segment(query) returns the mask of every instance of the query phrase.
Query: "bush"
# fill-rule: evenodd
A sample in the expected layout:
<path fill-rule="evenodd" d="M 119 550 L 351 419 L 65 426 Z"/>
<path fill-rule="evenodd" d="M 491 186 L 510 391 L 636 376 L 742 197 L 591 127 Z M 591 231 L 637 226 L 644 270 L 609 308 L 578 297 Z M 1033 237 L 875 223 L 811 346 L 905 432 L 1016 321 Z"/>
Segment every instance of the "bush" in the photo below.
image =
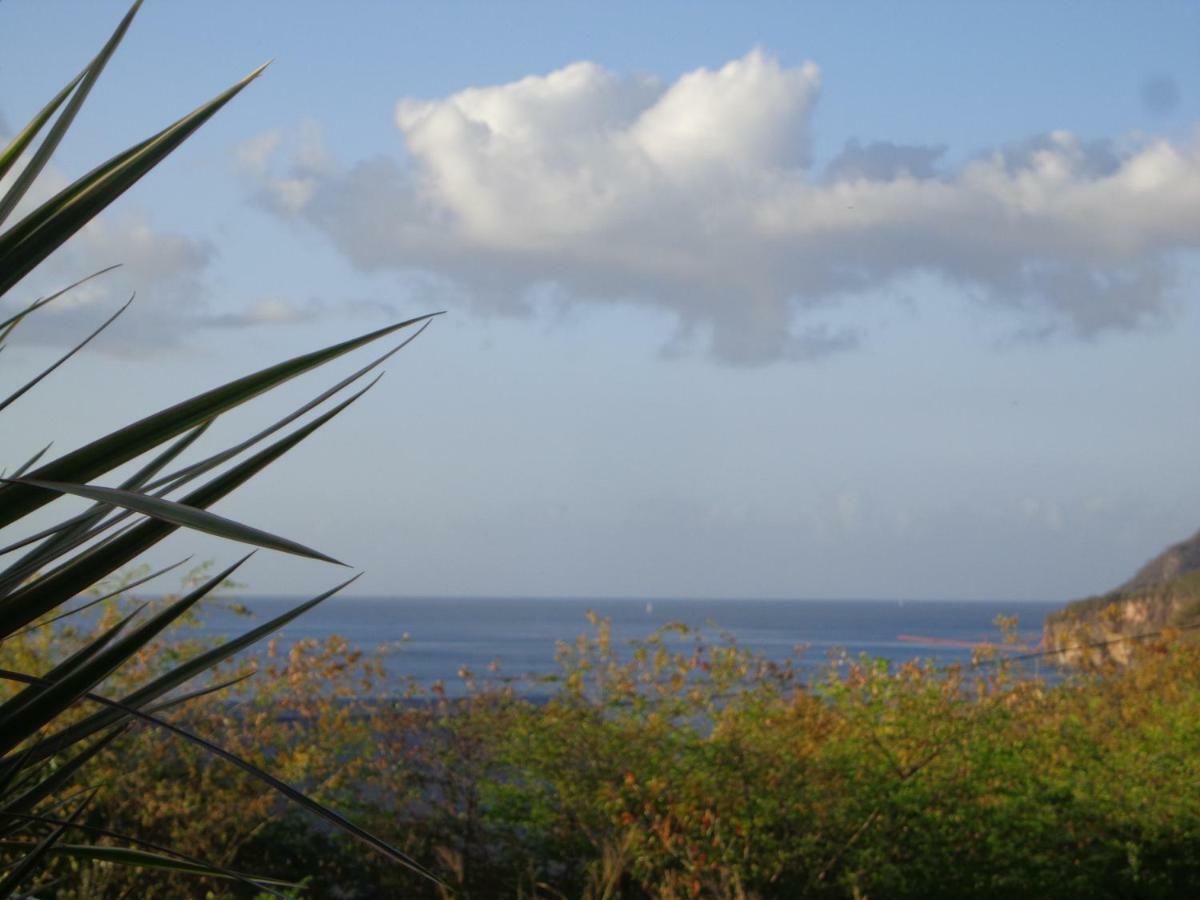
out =
<path fill-rule="evenodd" d="M 590 632 L 562 648 L 559 684 L 544 703 L 521 699 L 510 685 L 478 682 L 458 701 L 437 690 L 388 701 L 359 699 L 392 682 L 376 654 L 360 653 L 339 638 L 298 644 L 263 661 L 269 677 L 239 683 L 234 706 L 225 695 L 207 695 L 183 707 L 189 726 L 286 775 L 431 866 L 448 889 L 359 854 L 352 840 L 278 803 L 256 780 L 226 769 L 190 745 L 164 741 L 149 728 L 129 734 L 99 755 L 95 771 L 101 784 L 88 823 L 198 850 L 238 871 L 287 871 L 315 897 L 712 897 L 1172 897 L 1192 895 L 1200 885 L 1200 795 L 1192 762 L 1200 728 L 1200 650 L 1193 643 L 1147 645 L 1132 668 L 1048 684 L 1001 662 L 964 670 L 847 659 L 810 682 L 723 639 L 668 628 L 627 647 L 613 645 L 606 622 L 596 620 Z M 179 877 L 146 887 L 131 872 L 92 862 L 79 865 L 62 897 L 121 897 L 136 885 L 140 896 L 252 896 L 244 885 Z M 172 658 L 164 644 L 147 655 L 145 678 Z M 242 670 L 227 663 L 223 679 Z M 125 601 L 105 613 L 118 618 Z"/>

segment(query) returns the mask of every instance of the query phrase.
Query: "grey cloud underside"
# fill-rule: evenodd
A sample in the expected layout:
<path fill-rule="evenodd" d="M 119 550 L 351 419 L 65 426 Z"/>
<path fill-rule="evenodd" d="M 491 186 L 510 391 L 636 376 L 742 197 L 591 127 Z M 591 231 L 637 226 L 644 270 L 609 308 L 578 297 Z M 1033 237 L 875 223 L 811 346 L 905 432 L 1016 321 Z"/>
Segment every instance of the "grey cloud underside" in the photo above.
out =
<path fill-rule="evenodd" d="M 136 211 L 106 212 L 87 225 L 10 293 L 13 310 L 57 291 L 89 275 L 115 265 L 119 267 L 72 290 L 21 323 L 8 342 L 57 348 L 72 346 L 134 294 L 135 302 L 129 311 L 92 344 L 93 351 L 132 357 L 178 348 L 198 329 L 292 324 L 331 314 L 331 305 L 312 300 L 303 303 L 281 298 L 253 299 L 231 313 L 214 307 L 209 273 L 219 250 L 207 239 L 157 228 L 148 217 Z M 70 183 L 67 175 L 51 163 L 15 212 L 16 222 Z M 0 147 L 9 141 L 11 134 L 0 113 Z M 350 303 L 337 311 L 361 312 L 362 303 Z M 0 184 L 1 193 L 14 173 Z"/>
<path fill-rule="evenodd" d="M 485 243 L 447 240 L 443 225 L 428 219 L 407 172 L 391 160 L 377 159 L 357 165 L 340 177 L 323 183 L 302 214 L 364 272 L 391 269 L 439 272 L 451 278 L 451 297 L 478 312 L 517 316 L 533 314 L 539 287 L 558 286 L 570 302 L 593 303 L 613 302 L 665 309 L 678 317 L 677 340 L 707 330 L 713 355 L 727 362 L 746 365 L 778 359 L 807 360 L 857 345 L 857 333 L 819 323 L 795 328 L 795 309 L 822 305 L 825 298 L 868 284 L 866 274 L 814 265 L 820 250 L 788 256 L 753 242 L 738 250 L 740 274 L 723 271 L 724 259 L 706 261 L 702 247 L 660 238 L 643 249 L 617 230 L 587 246 L 570 244 L 542 252 L 515 253 Z M 778 298 L 773 286 L 784 281 L 802 288 L 794 297 Z M 661 229 L 669 229 L 671 214 L 663 209 Z M 758 302 L 746 301 L 750 290 Z"/>
<path fill-rule="evenodd" d="M 1178 254 L 1200 244 L 1200 151 L 1151 139 L 1120 149 L 1108 141 L 1084 142 L 1065 132 L 1034 136 L 947 169 L 943 147 L 852 141 L 819 172 L 812 167 L 807 144 L 820 76 L 812 64 L 790 69 L 757 51 L 716 71 L 698 70 L 667 86 L 618 76 L 589 64 L 432 101 L 400 101 L 395 118 L 406 142 L 406 160 L 378 157 L 343 166 L 313 148 L 311 131 L 304 150 L 282 169 L 260 168 L 259 198 L 281 216 L 303 220 L 321 232 L 359 269 L 431 273 L 453 285 L 459 299 L 485 312 L 529 313 L 538 289 L 551 285 L 577 302 L 637 304 L 673 315 L 683 335 L 704 334 L 714 357 L 738 365 L 807 358 L 855 346 L 861 332 L 830 324 L 830 307 L 864 303 L 915 276 L 936 276 L 970 300 L 1012 311 L 1018 331 L 1064 331 L 1086 337 L 1111 329 L 1129 329 L 1169 314 Z"/>
<path fill-rule="evenodd" d="M 142 357 L 187 346 L 198 331 L 241 329 L 305 324 L 334 316 L 362 316 L 378 319 L 399 317 L 399 310 L 390 305 L 364 301 L 348 301 L 337 305 L 312 299 L 301 303 L 278 297 L 248 302 L 232 313 L 213 309 L 200 285 L 177 285 L 140 281 L 133 272 L 119 285 L 110 284 L 87 291 L 85 298 L 71 302 L 68 297 L 24 320 L 9 340 L 11 344 L 60 348 L 75 344 L 132 295 L 135 299 L 129 310 L 93 343 L 92 351 L 123 357 Z M 129 282 L 139 283 L 136 293 L 129 289 Z"/>
<path fill-rule="evenodd" d="M 842 150 L 825 168 L 825 181 L 831 182 L 865 180 L 876 181 L 890 181 L 905 176 L 918 179 L 935 178 L 939 173 L 939 163 L 946 151 L 947 146 L 901 145 L 886 141 L 873 141 L 864 145 L 857 139 L 850 139 Z"/>
<path fill-rule="evenodd" d="M 132 295 L 136 299 L 128 312 L 92 344 L 95 351 L 121 356 L 139 356 L 183 347 L 198 330 L 296 324 L 315 320 L 333 313 L 332 305 L 315 300 L 299 302 L 284 298 L 265 298 L 244 302 L 233 312 L 213 307 L 208 271 L 216 252 L 210 242 L 181 235 L 155 231 L 143 221 L 118 218 L 114 220 L 101 219 L 73 239 L 21 284 L 12 296 L 19 305 L 56 292 L 86 275 L 117 263 L 121 266 L 77 287 L 22 322 L 9 341 L 14 344 L 65 347 L 75 343 Z M 338 313 L 381 315 L 374 305 L 350 302 Z"/>
<path fill-rule="evenodd" d="M 153 230 L 146 222 L 130 218 L 99 219 L 83 230 L 26 279 L 9 295 L 14 308 L 58 291 L 81 278 L 120 263 L 120 267 L 82 284 L 23 321 L 11 338 L 11 343 L 63 347 L 73 344 L 132 295 L 136 299 L 129 311 L 92 345 L 98 351 L 128 356 L 179 345 L 206 304 L 207 271 L 216 251 L 207 241 Z"/>

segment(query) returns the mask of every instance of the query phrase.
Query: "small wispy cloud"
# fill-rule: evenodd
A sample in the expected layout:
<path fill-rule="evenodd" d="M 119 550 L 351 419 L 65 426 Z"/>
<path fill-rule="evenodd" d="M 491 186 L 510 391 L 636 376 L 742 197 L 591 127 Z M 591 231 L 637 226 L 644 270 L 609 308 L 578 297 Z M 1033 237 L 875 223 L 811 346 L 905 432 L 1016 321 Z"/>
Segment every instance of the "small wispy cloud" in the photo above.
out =
<path fill-rule="evenodd" d="M 314 301 L 306 303 L 298 303 L 279 297 L 261 298 L 252 303 L 242 312 L 213 314 L 197 317 L 197 324 L 203 327 L 240 328 L 264 325 L 291 325 L 313 321 L 321 317 L 328 310 L 325 306 Z"/>
<path fill-rule="evenodd" d="M 265 172 L 270 159 L 277 149 L 282 139 L 282 133 L 277 130 L 271 130 L 257 135 L 237 145 L 234 149 L 235 162 L 240 170 L 249 174 L 261 174 Z"/>
<path fill-rule="evenodd" d="M 1180 102 L 1180 91 L 1177 81 L 1169 75 L 1158 75 L 1147 78 L 1142 84 L 1140 90 L 1140 95 L 1143 105 L 1148 111 L 1160 115 L 1167 115 L 1175 111 Z"/>

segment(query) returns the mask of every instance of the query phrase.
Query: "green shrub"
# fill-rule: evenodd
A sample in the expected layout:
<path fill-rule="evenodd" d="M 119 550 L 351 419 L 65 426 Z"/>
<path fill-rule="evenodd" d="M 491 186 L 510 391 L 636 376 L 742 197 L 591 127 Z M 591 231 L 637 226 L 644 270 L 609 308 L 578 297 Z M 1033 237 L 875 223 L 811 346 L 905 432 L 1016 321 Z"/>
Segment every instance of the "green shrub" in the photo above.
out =
<path fill-rule="evenodd" d="M 970 670 L 854 659 L 806 681 L 792 667 L 769 663 L 732 642 L 669 629 L 625 647 L 614 645 L 606 623 L 596 620 L 594 630 L 562 649 L 559 683 L 547 701 L 524 701 L 508 684 L 475 683 L 463 700 L 435 691 L 392 701 L 354 699 L 390 683 L 381 657 L 359 652 L 340 639 L 301 643 L 266 660 L 270 678 L 239 683 L 235 710 L 214 694 L 185 706 L 190 726 L 275 769 L 427 863 L 450 890 L 360 854 L 351 840 L 276 802 L 256 780 L 223 766 L 196 748 L 141 730 L 96 758 L 99 790 L 88 823 L 193 848 L 236 870 L 288 872 L 314 897 L 600 898 L 963 897 L 1163 898 L 1194 895 L 1200 886 L 1200 789 L 1194 777 L 1194 749 L 1200 739 L 1200 650 L 1192 643 L 1148 645 L 1130 668 L 1049 685 L 1000 662 Z M 77 869 L 66 897 L 120 898 L 138 883 L 130 872 L 90 863 Z M 168 663 L 169 654 L 156 647 L 126 675 L 136 682 Z M 157 881 L 144 896 L 181 897 L 194 878 Z M 209 881 L 212 897 L 249 897 L 237 883 Z M 221 679 L 241 671 L 227 663 Z M 184 656 L 202 648 L 180 644 Z"/>
<path fill-rule="evenodd" d="M 522 702 L 503 689 L 482 687 L 466 701 L 403 704 L 375 713 L 375 774 L 365 794 L 367 820 L 383 834 L 405 839 L 460 896 L 599 897 L 1178 897 L 1200 890 L 1200 786 L 1194 777 L 1194 748 L 1200 735 L 1200 652 L 1192 643 L 1147 646 L 1130 669 L 1049 685 L 1006 664 L 987 664 L 976 671 L 858 660 L 809 683 L 730 642 L 681 644 L 676 632 L 655 634 L 629 648 L 615 648 L 603 622 L 593 634 L 564 649 L 561 687 L 546 703 Z M 399 874 L 391 889 L 421 896 L 422 887 Z"/>

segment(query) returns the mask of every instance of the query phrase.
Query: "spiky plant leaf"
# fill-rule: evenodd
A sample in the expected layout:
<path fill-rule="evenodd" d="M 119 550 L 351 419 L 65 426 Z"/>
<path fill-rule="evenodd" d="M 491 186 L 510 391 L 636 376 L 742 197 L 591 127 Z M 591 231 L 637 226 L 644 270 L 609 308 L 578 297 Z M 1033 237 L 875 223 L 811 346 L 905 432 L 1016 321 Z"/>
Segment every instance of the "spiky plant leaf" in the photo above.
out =
<path fill-rule="evenodd" d="M 71 518 L 0 548 L 0 556 L 45 539 L 49 540 L 0 572 L 0 591 L 15 577 L 23 577 L 58 558 L 64 551 L 78 545 L 74 539 L 80 536 L 92 536 L 94 525 L 113 507 L 104 503 L 96 503 L 89 509 Z M 212 424 L 210 419 L 184 435 L 155 456 L 119 485 L 124 490 L 139 490 L 163 468 L 168 465 L 203 435 Z M 30 466 L 26 464 L 8 480 L 17 480 Z"/>
<path fill-rule="evenodd" d="M 246 556 L 163 610 L 126 636 L 106 647 L 96 649 L 72 665 L 58 667 L 44 679 L 50 686 L 29 688 L 0 706 L 0 753 L 5 753 L 29 737 L 95 687 L 201 599 L 221 584 L 250 557 Z"/>
<path fill-rule="evenodd" d="M 172 867 L 155 865 L 149 861 L 151 857 L 166 858 L 195 868 L 189 873 L 234 880 L 257 891 L 262 891 L 286 900 L 286 896 L 275 888 L 296 888 L 296 884 L 278 879 L 250 876 L 138 837 L 87 823 L 71 822 L 48 815 L 12 813 L 11 817 L 15 820 L 54 827 L 65 823 L 69 828 L 87 834 L 121 841 L 123 846 L 101 845 L 57 845 L 56 849 L 66 847 L 61 854 L 77 858 L 120 863 L 124 857 L 117 851 L 139 849 L 150 854 L 139 862 L 130 861 L 130 865 L 152 868 L 167 869 Z M 97 851 L 93 856 L 88 851 Z"/>
<path fill-rule="evenodd" d="M 113 158 L 64 189 L 0 235 L 0 293 L 6 292 L 93 218 L 145 175 L 265 70 L 265 65 L 255 70 L 233 86 L 159 133 Z"/>
<path fill-rule="evenodd" d="M 181 526 L 152 518 L 103 543 L 91 548 L 0 600 L 0 635 L 5 635 L 33 621 L 132 560 L 139 554 L 157 543 Z M 272 444 L 189 494 L 181 501 L 184 505 L 203 509 L 225 496 L 280 457 L 363 395 L 369 385 L 314 421 Z"/>
<path fill-rule="evenodd" d="M 123 724 L 110 730 L 52 771 L 46 778 L 37 781 L 0 808 L 0 823 L 29 813 L 43 800 L 52 795 L 72 781 L 80 769 L 127 730 L 127 725 Z M 20 772 L 24 766 L 13 766 L 12 773 Z"/>
<path fill-rule="evenodd" d="M 117 310 L 98 327 L 69 351 L 32 379 L 27 382 L 7 397 L 0 401 L 0 412 L 34 387 L 41 381 L 66 362 L 112 324 L 127 310 L 133 298 L 128 301 Z"/>
<path fill-rule="evenodd" d="M 10 167 L 15 159 L 29 142 L 22 137 L 28 132 L 30 140 L 69 94 L 71 98 L 32 158 L 0 201 L 0 225 L 7 218 L 42 171 L 73 121 L 91 89 L 124 36 L 143 1 L 136 0 L 118 25 L 111 37 L 88 67 L 55 98 L 22 132 L 4 153 L 4 172 Z"/>
<path fill-rule="evenodd" d="M 36 871 L 41 859 L 61 838 L 66 831 L 82 813 L 94 794 L 90 794 L 80 802 L 67 820 L 53 829 L 35 845 L 19 845 L 20 849 L 25 850 L 24 854 L 0 882 L 0 897 L 9 897 Z"/>
<path fill-rule="evenodd" d="M 0 345 L 5 341 L 20 322 L 33 313 L 85 283 L 108 272 L 120 267 L 120 264 L 114 264 L 99 270 L 46 297 L 37 299 L 23 310 L 0 322 Z"/>
<path fill-rule="evenodd" d="M 15 633 L 12 637 L 16 638 L 29 631 L 48 626 L 63 619 L 83 612 L 94 607 L 99 604 L 132 591 L 136 588 L 169 572 L 190 561 L 193 558 L 189 556 L 175 563 L 171 564 L 142 577 L 124 584 L 117 589 L 101 595 L 79 606 L 72 608 L 52 617 L 42 620 Z"/>
<path fill-rule="evenodd" d="M 428 314 L 378 329 L 353 339 L 279 363 L 196 396 L 138 421 L 40 467 L 30 475 L 41 480 L 86 483 L 148 450 L 297 376 L 399 330 L 431 319 L 435 314 Z M 0 527 L 6 526 L 53 499 L 40 489 L 10 484 L 0 488 Z"/>
<path fill-rule="evenodd" d="M 215 514 L 180 503 L 137 492 L 91 485 L 76 485 L 32 479 L 20 479 L 19 483 L 32 485 L 56 492 L 73 495 L 118 507 L 159 520 L 231 540 L 323 561 L 344 565 L 330 556 L 290 540 Z"/>
<path fill-rule="evenodd" d="M 0 179 L 6 176 L 41 130 L 85 76 L 87 69 L 77 75 L 61 89 L 59 93 L 46 104 L 42 109 L 9 143 L 0 154 Z"/>
<path fill-rule="evenodd" d="M 0 489 L 0 528 L 16 527 L 24 536 L 7 536 L 1 555 L 28 548 L 0 571 L 0 642 L 19 640 L 33 627 L 47 627 L 113 597 L 111 591 L 84 605 L 72 602 L 181 526 L 331 561 L 299 543 L 215 515 L 206 510 L 354 403 L 371 384 L 175 500 L 167 496 L 250 450 L 321 405 L 396 352 L 397 347 L 254 435 L 163 476 L 167 467 L 199 439 L 214 419 L 287 381 L 390 334 L 417 324 L 421 333 L 431 317 L 422 315 L 274 365 L 190 398 L 109 433 L 49 462 L 41 462 L 50 445 L 23 463 Z M 88 638 L 72 652 L 53 653 L 40 675 L 3 668 L 0 678 L 25 686 L 0 703 L 0 853 L 5 861 L 0 897 L 15 896 L 26 882 L 48 887 L 36 874 L 48 857 L 64 856 L 228 878 L 271 892 L 284 882 L 244 875 L 76 820 L 90 797 L 71 792 L 70 782 L 132 722 L 141 722 L 190 742 L 242 769 L 334 826 L 428 877 L 421 865 L 270 774 L 157 714 L 237 683 L 240 678 L 179 693 L 185 684 L 346 586 L 352 580 L 243 635 L 188 660 L 132 689 L 121 702 L 101 695 L 101 685 L 227 576 L 235 565 L 137 625 L 140 609 Z M 89 221 L 141 179 L 261 73 L 261 67 L 187 115 L 78 178 L 0 233 L 0 298 Z M 0 153 L 0 177 L 9 183 L 0 196 L 0 225 L 36 193 L 34 187 L 142 4 L 137 0 L 95 58 L 53 98 Z M 95 501 L 89 509 L 51 525 L 27 526 L 28 517 L 64 492 Z M 88 279 L 28 304 L 0 320 L 0 351 L 23 320 Z M 109 324 L 112 319 L 51 366 L 0 401 L 0 411 L 31 392 Z M 124 841 L 124 847 L 95 847 L 61 843 L 62 834 L 71 829 Z M 88 483 L 151 452 L 152 456 L 114 489 Z M 67 725 L 65 715 L 84 701 L 100 709 Z M 149 518 L 122 525 L 133 514 Z M 126 586 L 135 587 L 164 570 Z"/>
<path fill-rule="evenodd" d="M 259 889 L 270 888 L 300 888 L 299 884 L 289 881 L 239 873 L 209 864 L 192 862 L 162 853 L 156 853 L 135 848 L 103 845 L 58 844 L 47 849 L 51 855 L 144 868 L 239 881 Z M 23 846 L 12 842 L 0 842 L 0 846 L 11 848 Z M 76 823 L 68 822 L 58 827 L 63 831 L 73 827 Z"/>
<path fill-rule="evenodd" d="M 358 579 L 360 575 L 356 576 L 243 634 L 184 662 L 121 699 L 120 703 L 125 707 L 141 708 L 260 641 L 342 590 Z M 93 713 L 86 718 L 43 740 L 31 749 L 28 762 L 33 763 L 59 752 L 122 720 L 120 709 L 106 708 Z"/>
<path fill-rule="evenodd" d="M 204 749 L 207 753 L 225 760 L 265 783 L 275 791 L 338 829 L 404 866 L 437 882 L 436 878 L 412 857 L 303 793 L 299 790 L 215 743 L 199 736 L 175 724 L 144 711 L 89 691 L 83 695 L 89 701 L 108 707 L 173 734 Z M 50 686 L 50 682 L 44 679 L 0 668 L 0 679 L 10 680 L 29 685 Z"/>

